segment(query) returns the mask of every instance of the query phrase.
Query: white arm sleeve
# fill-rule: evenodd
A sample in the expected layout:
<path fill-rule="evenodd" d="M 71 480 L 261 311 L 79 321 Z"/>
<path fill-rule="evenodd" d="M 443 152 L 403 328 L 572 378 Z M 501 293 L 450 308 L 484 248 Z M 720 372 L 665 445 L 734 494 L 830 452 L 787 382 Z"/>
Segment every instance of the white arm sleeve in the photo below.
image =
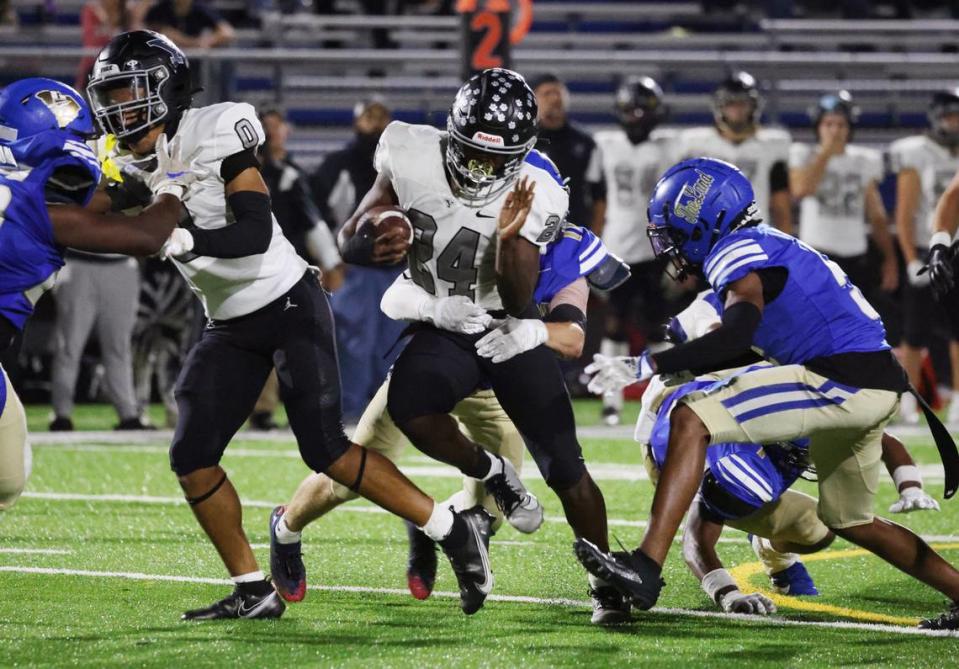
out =
<path fill-rule="evenodd" d="M 383 295 L 380 306 L 383 313 L 394 320 L 424 321 L 428 319 L 426 314 L 431 313 L 437 298 L 429 294 L 417 285 L 404 273 L 399 276 Z"/>
<path fill-rule="evenodd" d="M 306 240 L 307 250 L 312 257 L 317 259 L 322 271 L 327 271 L 333 269 L 343 263 L 338 251 L 336 242 L 331 231 L 325 222 L 320 221 L 307 233 Z"/>

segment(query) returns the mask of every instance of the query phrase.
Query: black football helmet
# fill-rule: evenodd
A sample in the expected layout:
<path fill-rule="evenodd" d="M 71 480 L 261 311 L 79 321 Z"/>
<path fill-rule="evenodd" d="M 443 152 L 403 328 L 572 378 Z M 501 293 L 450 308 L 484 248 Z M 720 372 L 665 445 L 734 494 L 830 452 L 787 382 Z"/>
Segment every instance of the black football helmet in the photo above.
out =
<path fill-rule="evenodd" d="M 138 30 L 120 34 L 112 39 L 98 54 L 88 81 L 87 92 L 93 112 L 103 131 L 114 135 L 121 144 L 128 145 L 139 140 L 154 126 L 164 123 L 172 133 L 183 111 L 190 107 L 195 89 L 192 82 L 189 61 L 183 52 L 168 38 L 158 33 L 146 30 Z"/>
<path fill-rule="evenodd" d="M 654 128 L 666 118 L 668 111 L 664 103 L 662 90 L 655 80 L 647 76 L 633 76 L 623 81 L 616 91 L 615 109 L 618 121 L 633 144 L 638 144 L 646 140 Z"/>
<path fill-rule="evenodd" d="M 446 167 L 457 197 L 471 206 L 482 206 L 492 200 L 514 181 L 526 157 L 535 145 L 538 130 L 537 117 L 538 110 L 534 94 L 524 78 L 516 72 L 501 68 L 491 68 L 474 75 L 459 90 L 450 109 L 447 121 L 448 138 L 445 156 Z"/>
<path fill-rule="evenodd" d="M 951 147 L 959 145 L 959 130 L 952 129 L 944 123 L 944 117 L 949 114 L 959 113 L 959 87 L 938 92 L 934 94 L 928 113 L 931 129 L 930 133 L 935 140 L 941 144 Z"/>
<path fill-rule="evenodd" d="M 818 101 L 808 112 L 810 119 L 818 137 L 818 129 L 820 122 L 825 114 L 830 113 L 844 115 L 850 127 L 850 139 L 852 129 L 859 119 L 860 109 L 856 106 L 850 93 L 844 89 L 837 92 L 825 94 Z"/>
<path fill-rule="evenodd" d="M 738 71 L 733 73 L 716 88 L 713 97 L 713 113 L 716 124 L 721 128 L 725 128 L 734 133 L 739 134 L 749 131 L 758 124 L 762 111 L 762 102 L 757 83 L 754 77 L 745 71 Z M 723 107 L 730 103 L 744 101 L 752 105 L 751 113 L 745 122 L 731 122 L 724 116 Z"/>

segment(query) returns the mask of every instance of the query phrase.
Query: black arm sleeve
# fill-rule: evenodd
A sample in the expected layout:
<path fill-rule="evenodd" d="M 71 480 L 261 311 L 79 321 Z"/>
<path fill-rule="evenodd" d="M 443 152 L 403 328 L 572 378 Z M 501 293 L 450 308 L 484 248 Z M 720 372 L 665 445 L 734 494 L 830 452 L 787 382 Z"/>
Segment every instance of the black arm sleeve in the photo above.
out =
<path fill-rule="evenodd" d="M 242 172 L 251 167 L 259 169 L 262 165 L 256 155 L 254 148 L 250 148 L 236 153 L 229 156 L 221 162 L 220 171 L 220 175 L 224 183 L 228 183 L 238 176 Z"/>
<path fill-rule="evenodd" d="M 253 191 L 241 191 L 227 196 L 227 201 L 234 214 L 235 222 L 222 228 L 208 230 L 195 228 L 190 230 L 194 239 L 193 253 L 202 256 L 221 258 L 237 258 L 265 253 L 269 247 L 272 236 L 272 220 L 270 198 L 265 194 Z"/>
<path fill-rule="evenodd" d="M 684 371 L 690 371 L 698 374 L 728 368 L 749 354 L 754 333 L 758 327 L 762 316 L 761 312 L 754 304 L 747 302 L 739 302 L 724 310 L 721 326 L 697 339 L 653 355 L 657 373 L 674 373 Z"/>
<path fill-rule="evenodd" d="M 774 193 L 789 189 L 789 177 L 787 164 L 783 161 L 778 161 L 772 165 L 770 172 L 770 192 Z"/>

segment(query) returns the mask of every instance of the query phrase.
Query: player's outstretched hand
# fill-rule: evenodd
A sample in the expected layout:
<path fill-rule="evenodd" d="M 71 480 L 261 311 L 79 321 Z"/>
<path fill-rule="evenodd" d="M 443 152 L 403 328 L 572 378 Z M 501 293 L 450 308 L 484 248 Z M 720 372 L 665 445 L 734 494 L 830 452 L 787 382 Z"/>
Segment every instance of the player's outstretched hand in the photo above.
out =
<path fill-rule="evenodd" d="M 181 157 L 181 147 L 180 136 L 175 137 L 169 144 L 165 134 L 161 134 L 157 140 L 155 151 L 157 166 L 155 170 L 146 177 L 146 184 L 155 196 L 162 194 L 171 194 L 182 200 L 188 191 L 190 186 L 200 177 L 199 173 Z"/>
<path fill-rule="evenodd" d="M 939 503 L 925 492 L 922 488 L 916 487 L 909 487 L 904 489 L 900 493 L 900 498 L 888 508 L 890 513 L 907 513 L 915 511 L 932 510 L 940 511 Z"/>
<path fill-rule="evenodd" d="M 640 357 L 621 356 L 612 357 L 594 353 L 593 361 L 584 369 L 585 373 L 591 376 L 587 389 L 597 395 L 616 392 L 631 384 L 651 378 L 654 374 L 648 353 L 643 353 Z"/>
<path fill-rule="evenodd" d="M 432 305 L 432 313 L 426 315 L 428 320 L 432 322 L 437 328 L 465 334 L 477 334 L 484 331 L 489 325 L 492 319 L 490 315 L 483 309 L 464 296 L 438 298 Z"/>
<path fill-rule="evenodd" d="M 505 322 L 477 341 L 475 345 L 478 353 L 481 357 L 489 358 L 496 364 L 503 362 L 545 343 L 548 338 L 548 331 L 545 323 L 538 319 L 521 319 L 510 317 Z"/>
<path fill-rule="evenodd" d="M 733 590 L 721 597 L 720 601 L 723 611 L 730 613 L 735 613 L 755 615 L 768 615 L 777 611 L 776 606 L 769 598 L 759 593 L 745 594 L 738 590 Z"/>
<path fill-rule="evenodd" d="M 941 297 L 950 291 L 955 285 L 954 269 L 953 265 L 955 254 L 954 247 L 951 248 L 941 244 L 936 244 L 930 249 L 926 264 L 923 268 L 923 272 L 928 272 L 928 277 L 936 294 Z"/>
<path fill-rule="evenodd" d="M 501 241 L 515 237 L 522 228 L 531 209 L 536 183 L 524 175 L 520 180 L 517 185 L 507 196 L 499 215 L 498 224 L 498 233 Z"/>

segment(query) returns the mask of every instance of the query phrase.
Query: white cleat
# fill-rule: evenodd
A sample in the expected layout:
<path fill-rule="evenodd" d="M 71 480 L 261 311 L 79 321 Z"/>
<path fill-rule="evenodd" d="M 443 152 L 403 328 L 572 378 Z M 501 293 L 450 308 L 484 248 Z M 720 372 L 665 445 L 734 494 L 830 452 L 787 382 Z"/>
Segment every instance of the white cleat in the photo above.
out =
<path fill-rule="evenodd" d="M 543 524 L 544 514 L 542 506 L 537 498 L 525 488 L 516 471 L 511 463 L 497 455 L 491 455 L 502 462 L 502 472 L 491 477 L 484 481 L 485 488 L 493 497 L 498 507 L 503 513 L 508 523 L 521 533 L 530 534 L 536 531 Z"/>

